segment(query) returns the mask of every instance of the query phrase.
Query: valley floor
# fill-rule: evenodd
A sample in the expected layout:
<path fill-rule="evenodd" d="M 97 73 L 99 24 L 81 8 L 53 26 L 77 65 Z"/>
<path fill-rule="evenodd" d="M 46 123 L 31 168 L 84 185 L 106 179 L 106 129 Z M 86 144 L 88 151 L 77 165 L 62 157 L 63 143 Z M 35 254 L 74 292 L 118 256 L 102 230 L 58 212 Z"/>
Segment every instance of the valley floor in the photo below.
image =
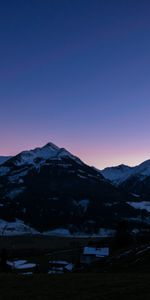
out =
<path fill-rule="evenodd" d="M 101 273 L 97 274 L 75 274 L 53 275 L 43 275 L 37 274 L 32 276 L 10 275 L 0 275 L 0 300 L 30 300 L 34 299 L 51 300 L 75 300 L 79 299 L 84 300 L 110 300 L 114 299 L 119 300 L 146 300 L 150 299 L 150 273 L 131 273 L 133 274 L 125 273 Z"/>
<path fill-rule="evenodd" d="M 0 273 L 0 300 L 75 300 L 150 300 L 150 271 L 149 264 L 150 260 L 149 253 L 146 257 L 146 261 L 142 261 L 142 265 L 129 268 L 125 268 L 124 265 L 120 265 L 119 269 L 115 268 L 116 272 L 108 270 L 102 273 L 99 264 L 97 267 L 99 273 L 96 273 L 96 268 L 85 270 L 89 273 L 78 273 L 55 275 L 48 275 L 49 260 L 66 260 L 70 262 L 76 263 L 80 256 L 83 246 L 87 244 L 91 239 L 78 239 L 51 237 L 24 237 L 0 237 L 0 246 L 6 248 L 8 251 L 8 257 L 10 261 L 12 261 L 17 258 L 23 260 L 27 260 L 28 263 L 39 263 L 39 273 L 32 275 L 23 275 L 18 271 L 13 270 L 13 272 L 9 274 Z M 105 244 L 109 242 L 106 240 L 100 241 Z M 125 266 L 127 266 L 127 262 L 125 260 Z"/>

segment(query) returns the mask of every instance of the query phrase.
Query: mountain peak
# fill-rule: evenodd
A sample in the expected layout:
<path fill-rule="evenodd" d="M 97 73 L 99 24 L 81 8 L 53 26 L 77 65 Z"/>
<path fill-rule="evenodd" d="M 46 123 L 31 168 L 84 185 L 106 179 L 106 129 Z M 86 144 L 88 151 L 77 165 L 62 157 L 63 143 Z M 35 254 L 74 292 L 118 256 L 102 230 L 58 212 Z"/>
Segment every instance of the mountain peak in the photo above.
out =
<path fill-rule="evenodd" d="M 150 176 L 150 159 L 149 159 L 134 167 L 131 167 L 124 165 L 123 164 L 115 167 L 112 167 L 106 168 L 103 170 L 101 172 L 105 178 L 110 180 L 111 181 L 116 184 L 120 184 L 125 181 L 129 178 L 136 176 L 143 178 L 143 176 Z"/>
<path fill-rule="evenodd" d="M 43 163 L 47 160 L 56 159 L 62 159 L 66 157 L 68 157 L 81 164 L 82 162 L 79 158 L 75 156 L 64 148 L 60 148 L 54 144 L 50 142 L 41 147 L 38 147 L 34 149 L 25 151 L 22 152 L 12 158 L 12 162 L 17 166 L 26 165 L 34 165 L 35 167 L 42 163 Z M 38 158 L 38 162 L 37 160 Z"/>
<path fill-rule="evenodd" d="M 106 168 L 101 171 L 102 175 L 107 179 L 111 181 L 116 184 L 118 184 L 122 181 L 128 177 L 132 169 L 133 168 L 123 164 L 119 164 L 121 165 Z"/>
<path fill-rule="evenodd" d="M 126 168 L 130 168 L 130 167 L 124 164 L 121 164 L 117 167 L 119 168 L 123 168 L 121 169 Z"/>
<path fill-rule="evenodd" d="M 49 142 L 42 147 L 43 148 L 50 148 L 55 150 L 59 150 L 60 148 L 54 144 L 50 142 Z"/>

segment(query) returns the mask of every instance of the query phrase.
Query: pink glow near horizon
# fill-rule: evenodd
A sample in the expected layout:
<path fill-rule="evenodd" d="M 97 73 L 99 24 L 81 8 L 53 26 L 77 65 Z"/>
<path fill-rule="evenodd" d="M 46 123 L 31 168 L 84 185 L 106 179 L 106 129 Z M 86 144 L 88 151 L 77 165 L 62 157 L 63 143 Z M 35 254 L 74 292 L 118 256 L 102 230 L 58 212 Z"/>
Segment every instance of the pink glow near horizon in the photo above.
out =
<path fill-rule="evenodd" d="M 60 139 L 60 143 L 58 141 L 59 139 L 54 139 L 43 138 L 40 143 L 38 137 L 34 137 L 32 140 L 31 136 L 27 141 L 22 138 L 18 139 L 19 142 L 17 144 L 16 140 L 11 139 L 7 140 L 6 145 L 0 148 L 0 155 L 3 156 L 9 156 L 9 155 L 13 156 L 25 150 L 30 150 L 35 148 L 44 146 L 47 142 L 52 142 L 58 146 L 63 147 L 75 155 L 79 157 L 86 163 L 97 168 L 102 169 L 109 166 L 113 166 L 121 164 L 125 164 L 127 165 L 134 166 L 150 158 L 149 152 L 145 151 L 144 147 L 137 147 L 137 145 L 130 147 L 130 145 L 125 148 L 121 147 L 119 148 L 109 144 L 102 147 L 99 142 L 96 146 L 96 143 L 92 144 L 88 143 L 87 141 L 80 144 L 72 141 L 70 143 L 66 140 Z"/>

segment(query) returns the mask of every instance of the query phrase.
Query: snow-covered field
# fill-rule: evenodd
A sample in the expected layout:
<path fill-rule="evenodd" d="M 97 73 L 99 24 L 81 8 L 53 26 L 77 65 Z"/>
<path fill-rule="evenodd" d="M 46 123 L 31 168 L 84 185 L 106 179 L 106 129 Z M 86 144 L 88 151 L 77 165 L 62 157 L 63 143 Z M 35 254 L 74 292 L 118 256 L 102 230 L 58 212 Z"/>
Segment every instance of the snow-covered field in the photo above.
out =
<path fill-rule="evenodd" d="M 72 235 L 68 229 L 61 228 L 57 228 L 59 229 L 56 229 L 44 232 L 43 235 L 49 236 L 53 236 L 70 237 L 84 238 L 91 237 L 111 237 L 115 235 L 115 230 L 111 229 L 103 228 L 99 229 L 98 233 L 97 234 L 93 233 L 89 234 L 90 233 L 78 232 L 77 232 L 73 234 Z"/>
<path fill-rule="evenodd" d="M 87 233 L 83 232 L 77 232 L 73 234 L 71 234 L 69 230 L 65 228 L 58 228 L 53 230 L 49 230 L 42 233 L 27 225 L 21 220 L 17 219 L 16 220 L 12 222 L 8 222 L 4 220 L 0 219 L 0 236 L 12 236 L 31 235 L 29 236 L 35 235 L 59 237 L 81 238 L 94 237 L 110 237 L 114 236 L 116 230 L 104 228 L 100 228 L 97 234 L 94 233 L 92 234 Z"/>
<path fill-rule="evenodd" d="M 24 223 L 24 222 L 18 219 L 17 219 L 13 222 L 8 222 L 1 219 L 0 220 L 0 235 L 3 236 L 7 236 L 24 235 L 35 235 L 40 234 L 40 233 L 31 227 L 25 224 Z"/>
<path fill-rule="evenodd" d="M 150 202 L 146 201 L 142 201 L 138 202 L 129 202 L 127 203 L 136 209 L 147 210 L 145 211 L 150 212 Z"/>

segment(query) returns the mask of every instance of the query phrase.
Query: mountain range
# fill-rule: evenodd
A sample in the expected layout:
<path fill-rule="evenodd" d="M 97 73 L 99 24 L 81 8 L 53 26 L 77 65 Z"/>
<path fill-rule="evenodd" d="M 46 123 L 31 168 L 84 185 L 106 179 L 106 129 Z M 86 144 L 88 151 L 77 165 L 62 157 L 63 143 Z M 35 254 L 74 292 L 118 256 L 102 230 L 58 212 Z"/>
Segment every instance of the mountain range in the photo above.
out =
<path fill-rule="evenodd" d="M 124 189 L 128 192 L 133 194 L 145 200 L 150 200 L 150 160 L 147 160 L 137 166 L 133 167 L 130 167 L 125 165 L 121 165 L 114 167 L 105 168 L 105 169 L 101 171 L 101 174 L 108 180 L 116 186 L 120 187 Z"/>
<path fill-rule="evenodd" d="M 140 210 L 136 208 L 133 204 L 139 201 L 139 194 L 145 199 L 142 190 L 142 183 L 140 191 L 139 182 L 136 189 L 136 180 L 146 184 L 150 177 L 150 161 L 146 162 L 139 166 L 134 168 L 122 165 L 117 167 L 108 168 L 101 171 L 89 166 L 77 157 L 65 149 L 58 147 L 52 143 L 48 143 L 43 147 L 28 151 L 24 151 L 15 156 L 6 158 L 0 157 L 0 219 L 12 223 L 17 220 L 24 223 L 26 227 L 30 227 L 42 232 L 59 228 L 65 228 L 72 232 L 82 232 L 95 233 L 101 228 L 114 228 L 119 220 L 125 219 L 129 221 L 132 227 L 137 226 L 141 222 L 148 225 L 150 217 L 148 209 L 143 209 L 142 220 Z"/>

